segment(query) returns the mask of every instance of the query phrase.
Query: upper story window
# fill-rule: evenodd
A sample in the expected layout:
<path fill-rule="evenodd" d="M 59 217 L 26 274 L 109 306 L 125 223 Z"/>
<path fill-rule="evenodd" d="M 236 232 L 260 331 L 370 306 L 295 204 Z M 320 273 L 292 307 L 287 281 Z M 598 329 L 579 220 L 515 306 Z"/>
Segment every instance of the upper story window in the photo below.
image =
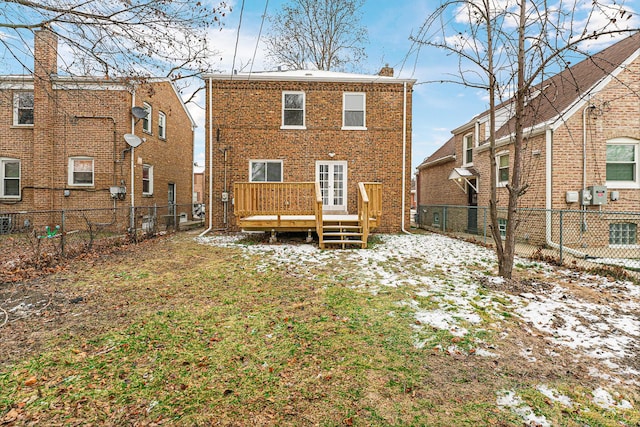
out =
<path fill-rule="evenodd" d="M 14 93 L 14 97 L 13 123 L 14 126 L 32 126 L 34 122 L 34 95 L 32 91 L 26 91 L 22 92 L 18 92 Z"/>
<path fill-rule="evenodd" d="M 365 93 L 344 93 L 343 98 L 343 129 L 366 129 L 366 97 Z"/>
<path fill-rule="evenodd" d="M 79 186 L 94 186 L 94 159 L 89 157 L 69 157 L 68 181 L 68 185 Z"/>
<path fill-rule="evenodd" d="M 20 160 L 8 158 L 0 158 L 0 198 L 9 199 L 19 199 L 21 186 L 20 184 L 21 176 Z"/>
<path fill-rule="evenodd" d="M 162 139 L 166 139 L 166 117 L 165 113 L 161 112 L 159 112 L 158 119 L 158 137 Z"/>
<path fill-rule="evenodd" d="M 144 164 L 142 170 L 142 191 L 143 195 L 149 196 L 153 194 L 153 166 Z"/>
<path fill-rule="evenodd" d="M 496 159 L 497 175 L 497 186 L 506 186 L 509 180 L 509 153 L 502 153 L 497 155 Z"/>
<path fill-rule="evenodd" d="M 473 134 L 466 134 L 463 139 L 463 164 L 473 164 L 473 146 L 474 148 L 473 139 Z"/>
<path fill-rule="evenodd" d="M 282 128 L 305 129 L 305 92 L 283 92 L 282 113 Z"/>
<path fill-rule="evenodd" d="M 282 160 L 256 160 L 254 161 L 250 161 L 250 182 L 282 182 Z"/>
<path fill-rule="evenodd" d="M 640 187 L 640 181 L 638 175 L 638 154 L 640 141 L 630 138 L 617 138 L 607 142 L 606 151 L 606 179 L 608 187 L 619 188 L 636 188 Z"/>
<path fill-rule="evenodd" d="M 142 125 L 143 131 L 148 133 L 152 133 L 152 108 L 150 104 L 145 102 L 143 103 L 143 107 L 147 112 L 147 113 L 146 117 L 142 118 Z"/>

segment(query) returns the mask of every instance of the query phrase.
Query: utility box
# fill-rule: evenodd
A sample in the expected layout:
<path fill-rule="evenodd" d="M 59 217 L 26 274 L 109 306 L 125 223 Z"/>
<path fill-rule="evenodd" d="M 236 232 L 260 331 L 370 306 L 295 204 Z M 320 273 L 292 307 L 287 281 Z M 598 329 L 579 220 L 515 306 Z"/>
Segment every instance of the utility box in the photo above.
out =
<path fill-rule="evenodd" d="M 579 200 L 579 193 L 576 191 L 567 191 L 566 194 L 566 203 L 577 203 Z"/>
<path fill-rule="evenodd" d="M 587 188 L 591 194 L 591 205 L 607 205 L 607 191 L 606 186 L 592 186 Z"/>

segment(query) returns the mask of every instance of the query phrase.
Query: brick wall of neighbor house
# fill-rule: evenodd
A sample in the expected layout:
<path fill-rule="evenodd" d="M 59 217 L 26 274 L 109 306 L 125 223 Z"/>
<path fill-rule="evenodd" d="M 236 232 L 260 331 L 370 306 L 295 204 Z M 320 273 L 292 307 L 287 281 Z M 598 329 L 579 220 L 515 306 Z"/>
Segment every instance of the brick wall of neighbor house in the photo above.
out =
<path fill-rule="evenodd" d="M 383 186 L 383 209 L 381 225 L 378 230 L 382 232 L 397 232 L 401 229 L 403 109 L 403 84 L 371 83 L 283 82 L 212 80 L 213 116 L 214 139 L 213 162 L 214 179 L 213 202 L 213 227 L 224 227 L 222 198 L 225 166 L 230 192 L 233 182 L 249 181 L 249 159 L 283 160 L 283 181 L 315 181 L 315 165 L 317 160 L 334 161 L 347 161 L 348 180 L 347 191 L 349 213 L 356 213 L 357 182 L 381 182 Z M 282 91 L 304 91 L 306 95 L 306 130 L 281 130 L 282 118 Z M 341 130 L 343 92 L 366 92 L 366 130 Z M 410 208 L 411 150 L 411 88 L 409 84 L 407 96 L 407 127 L 405 193 L 405 226 L 409 225 Z M 236 226 L 231 202 L 228 217 L 230 228 Z M 228 148 L 226 167 L 224 161 L 223 148 Z M 216 129 L 220 129 L 220 141 L 216 140 Z M 328 153 L 336 153 L 333 158 Z"/>
<path fill-rule="evenodd" d="M 175 183 L 176 203 L 182 205 L 177 214 L 186 213 L 191 217 L 192 192 L 193 168 L 193 131 L 190 121 L 173 88 L 169 82 L 159 82 L 140 86 L 136 92 L 136 105 L 142 106 L 144 101 L 152 106 L 152 133 L 142 132 L 142 121 L 136 125 L 136 134 L 146 138 L 146 142 L 135 150 L 136 164 L 135 170 L 136 176 L 136 197 L 143 197 L 135 203 L 145 206 L 166 205 L 168 198 L 168 183 Z M 153 177 L 154 183 L 152 196 L 142 196 L 142 167 L 139 163 L 139 157 L 143 164 L 153 165 Z M 163 112 L 166 116 L 166 122 L 167 126 L 165 139 L 159 138 L 158 131 L 158 112 Z"/>
<path fill-rule="evenodd" d="M 115 185 L 127 187 L 126 199 L 116 201 L 116 207 L 130 206 L 131 179 L 130 174 L 131 155 L 123 135 L 131 132 L 131 113 L 132 101 L 131 86 L 110 79 L 57 77 L 53 72 L 55 68 L 55 39 L 46 31 L 36 32 L 36 42 L 35 79 L 28 77 L 0 77 L 0 157 L 16 158 L 21 161 L 21 200 L 0 199 L 0 212 L 99 208 L 110 208 L 115 205 L 108 188 Z M 177 204 L 191 205 L 192 195 L 193 132 L 189 118 L 170 83 L 165 81 L 156 81 L 137 86 L 135 103 L 140 106 L 144 100 L 153 106 L 152 133 L 142 133 L 142 123 L 137 124 L 135 134 L 147 139 L 135 152 L 135 190 L 136 206 L 167 205 L 167 182 L 176 183 Z M 34 90 L 34 125 L 25 127 L 13 127 L 13 94 L 21 90 Z M 94 185 L 86 187 L 69 185 L 69 157 L 86 156 L 94 159 Z M 142 197 L 142 166 L 137 164 L 138 159 L 154 167 L 154 194 L 149 197 Z M 166 140 L 158 138 L 157 114 L 162 110 L 167 116 Z"/>
<path fill-rule="evenodd" d="M 467 206 L 467 196 L 457 185 L 453 180 L 449 180 L 448 178 L 453 168 L 457 167 L 456 160 L 446 162 L 432 165 L 419 171 L 419 184 L 418 188 L 419 194 L 419 205 L 448 205 Z"/>

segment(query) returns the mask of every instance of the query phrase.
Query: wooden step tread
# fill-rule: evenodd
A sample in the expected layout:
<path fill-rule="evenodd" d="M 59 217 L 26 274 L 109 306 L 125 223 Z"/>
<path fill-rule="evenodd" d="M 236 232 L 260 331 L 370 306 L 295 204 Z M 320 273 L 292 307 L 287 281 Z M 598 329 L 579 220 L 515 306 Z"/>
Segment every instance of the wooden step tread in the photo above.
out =
<path fill-rule="evenodd" d="M 364 242 L 361 240 L 325 240 L 322 242 L 326 245 L 327 244 L 357 244 L 362 245 Z"/>
<path fill-rule="evenodd" d="M 323 236 L 362 236 L 363 234 L 364 233 L 348 232 L 326 232 L 322 234 L 324 235 Z"/>
<path fill-rule="evenodd" d="M 322 229 L 361 229 L 362 227 L 358 225 L 323 225 Z"/>

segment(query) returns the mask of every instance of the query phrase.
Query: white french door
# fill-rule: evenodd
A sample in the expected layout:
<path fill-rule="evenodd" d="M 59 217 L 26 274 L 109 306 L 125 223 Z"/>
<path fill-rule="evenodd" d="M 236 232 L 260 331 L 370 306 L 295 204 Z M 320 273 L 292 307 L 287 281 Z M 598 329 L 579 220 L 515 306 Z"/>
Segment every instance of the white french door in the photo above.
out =
<path fill-rule="evenodd" d="M 347 183 L 347 161 L 316 161 L 316 180 L 319 182 L 322 196 L 324 211 L 347 211 L 347 197 L 346 193 Z"/>

